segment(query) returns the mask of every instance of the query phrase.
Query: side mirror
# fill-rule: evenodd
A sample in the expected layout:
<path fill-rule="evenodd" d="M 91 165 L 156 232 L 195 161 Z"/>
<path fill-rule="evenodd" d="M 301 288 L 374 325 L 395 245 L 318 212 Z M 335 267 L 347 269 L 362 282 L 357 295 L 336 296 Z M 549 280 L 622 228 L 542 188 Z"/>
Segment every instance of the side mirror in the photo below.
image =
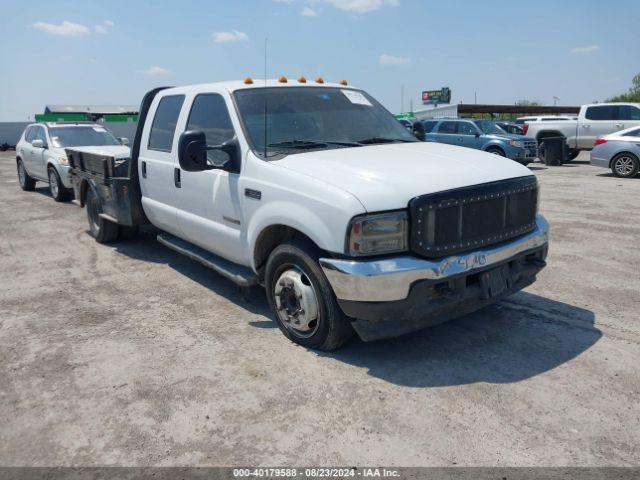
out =
<path fill-rule="evenodd" d="M 36 139 L 31 142 L 32 146 L 36 148 L 45 148 L 44 141 L 41 139 Z"/>
<path fill-rule="evenodd" d="M 210 170 L 215 168 L 224 170 L 233 173 L 240 173 L 240 161 L 241 155 L 239 143 L 236 137 L 219 145 L 209 146 L 206 143 L 206 137 L 203 131 L 186 131 L 179 137 L 178 152 L 178 157 L 181 168 L 186 171 L 199 171 Z M 208 151 L 215 152 L 222 152 L 224 155 L 210 155 L 213 157 L 223 157 L 220 161 L 212 160 L 210 161 L 207 154 Z"/>
<path fill-rule="evenodd" d="M 478 132 L 476 132 L 475 135 L 476 138 L 479 138 L 480 137 L 480 133 Z"/>
<path fill-rule="evenodd" d="M 121 145 L 128 146 L 129 144 L 129 139 L 125 137 L 120 137 L 118 139 L 121 144 Z"/>
<path fill-rule="evenodd" d="M 203 131 L 185 131 L 180 135 L 178 146 L 178 158 L 180 166 L 183 170 L 191 172 L 209 170 L 215 168 L 207 162 L 207 152 L 206 137 Z"/>
<path fill-rule="evenodd" d="M 416 138 L 422 141 L 425 141 L 426 137 L 426 131 L 424 125 L 421 121 L 418 121 L 414 123 L 413 129 L 413 133 Z"/>

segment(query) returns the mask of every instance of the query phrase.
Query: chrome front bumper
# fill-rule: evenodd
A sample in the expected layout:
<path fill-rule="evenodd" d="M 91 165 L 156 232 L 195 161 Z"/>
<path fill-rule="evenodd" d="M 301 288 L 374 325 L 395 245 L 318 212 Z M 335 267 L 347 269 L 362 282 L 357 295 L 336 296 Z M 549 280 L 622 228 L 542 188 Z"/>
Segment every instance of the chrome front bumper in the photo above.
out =
<path fill-rule="evenodd" d="M 548 223 L 542 215 L 538 215 L 536 221 L 537 225 L 535 230 L 522 237 L 501 245 L 435 260 L 430 260 L 408 255 L 389 258 L 366 260 L 350 260 L 327 258 L 320 258 L 320 264 L 338 299 L 351 301 L 374 302 L 396 301 L 407 298 L 412 284 L 420 280 L 445 281 L 451 278 L 502 263 L 527 251 L 545 246 L 548 242 Z"/>

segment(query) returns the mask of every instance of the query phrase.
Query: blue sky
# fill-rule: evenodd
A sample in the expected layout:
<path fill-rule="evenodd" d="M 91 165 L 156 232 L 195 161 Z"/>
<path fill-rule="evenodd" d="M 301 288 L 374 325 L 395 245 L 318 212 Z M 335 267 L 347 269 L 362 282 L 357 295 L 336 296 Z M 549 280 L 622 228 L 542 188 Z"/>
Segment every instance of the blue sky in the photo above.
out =
<path fill-rule="evenodd" d="M 157 85 L 176 85 L 263 76 L 264 37 L 269 38 L 269 76 L 322 75 L 333 82 L 343 78 L 374 95 L 393 112 L 399 111 L 403 84 L 406 110 L 411 97 L 417 107 L 421 90 L 451 86 L 454 102 L 473 103 L 475 91 L 479 103 L 511 103 L 523 98 L 551 104 L 557 95 L 561 104 L 581 104 L 626 91 L 634 74 L 640 72 L 640 2 L 636 0 L 603 1 L 575 0 L 484 1 L 470 0 L 252 0 L 151 2 L 139 0 L 85 1 L 2 0 L 0 26 L 0 120 L 24 120 L 35 113 L 41 113 L 46 103 L 138 104 L 144 92 Z"/>

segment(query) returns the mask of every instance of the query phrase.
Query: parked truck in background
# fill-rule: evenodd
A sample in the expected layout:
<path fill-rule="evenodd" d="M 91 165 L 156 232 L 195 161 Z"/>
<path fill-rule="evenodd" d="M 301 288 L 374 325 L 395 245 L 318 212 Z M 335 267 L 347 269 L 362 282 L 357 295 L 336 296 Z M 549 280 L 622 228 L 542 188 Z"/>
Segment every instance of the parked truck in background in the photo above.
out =
<path fill-rule="evenodd" d="M 640 104 L 634 103 L 602 103 L 581 106 L 577 120 L 565 119 L 554 121 L 549 118 L 545 118 L 537 121 L 529 121 L 523 124 L 525 136 L 533 137 L 538 141 L 539 157 L 543 160 L 545 154 L 544 139 L 550 137 L 564 137 L 569 150 L 569 159 L 575 159 L 581 151 L 593 149 L 596 138 L 621 130 L 635 126 L 640 124 Z"/>
<path fill-rule="evenodd" d="M 533 283 L 547 256 L 548 224 L 538 212 L 538 183 L 529 169 L 510 160 L 478 150 L 418 141 L 394 117 L 366 92 L 341 84 L 299 81 L 291 83 L 281 78 L 254 85 L 252 80 L 152 90 L 143 98 L 138 126 L 128 163 L 81 148 L 67 150 L 76 198 L 85 206 L 92 235 L 100 242 L 115 240 L 123 227 L 130 232 L 148 221 L 160 230 L 159 242 L 205 265 L 241 286 L 263 285 L 276 323 L 287 338 L 306 347 L 328 350 L 341 346 L 356 331 L 365 341 L 394 336 L 446 321 L 497 301 Z"/>

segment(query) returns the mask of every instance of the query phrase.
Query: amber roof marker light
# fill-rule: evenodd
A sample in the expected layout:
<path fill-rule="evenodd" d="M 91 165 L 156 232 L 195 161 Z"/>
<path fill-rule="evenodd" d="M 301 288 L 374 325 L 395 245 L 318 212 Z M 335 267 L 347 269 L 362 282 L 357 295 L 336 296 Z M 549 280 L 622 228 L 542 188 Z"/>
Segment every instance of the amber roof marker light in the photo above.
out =
<path fill-rule="evenodd" d="M 345 86 L 349 85 L 348 84 L 347 80 L 343 80 L 345 79 L 341 80 L 340 80 L 339 84 Z"/>
<path fill-rule="evenodd" d="M 319 84 L 323 84 L 324 83 L 324 79 L 320 76 L 318 76 L 315 81 L 315 82 Z"/>
<path fill-rule="evenodd" d="M 246 77 L 244 80 L 244 84 L 252 84 L 254 83 L 252 78 L 250 77 Z"/>
<path fill-rule="evenodd" d="M 278 80 L 278 82 L 283 83 L 287 83 L 288 80 L 287 79 L 285 76 L 280 76 Z"/>
<path fill-rule="evenodd" d="M 300 76 L 298 79 L 298 82 L 301 83 L 306 83 L 307 81 L 305 77 L 304 76 Z"/>

